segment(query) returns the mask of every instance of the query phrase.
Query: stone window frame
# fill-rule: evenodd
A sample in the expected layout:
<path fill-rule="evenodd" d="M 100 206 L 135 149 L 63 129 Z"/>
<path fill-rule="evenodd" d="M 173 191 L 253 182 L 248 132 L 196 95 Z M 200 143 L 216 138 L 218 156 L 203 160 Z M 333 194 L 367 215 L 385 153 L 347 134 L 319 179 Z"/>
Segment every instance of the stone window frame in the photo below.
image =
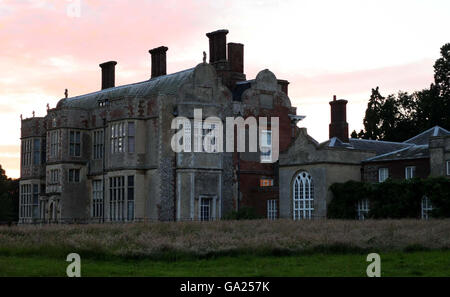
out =
<path fill-rule="evenodd" d="M 126 174 L 123 175 L 118 175 L 110 176 L 108 180 L 108 184 L 109 194 L 108 198 L 109 208 L 109 221 L 135 221 L 135 175 L 133 174 L 130 175 Z M 133 216 L 132 219 L 129 215 L 129 208 L 131 204 L 133 208 Z M 133 180 L 133 185 L 130 185 L 131 176 Z M 133 196 L 131 200 L 129 196 L 132 192 Z M 129 203 L 132 201 L 134 203 Z"/>
<path fill-rule="evenodd" d="M 427 196 L 423 196 L 421 202 L 421 218 L 425 220 L 427 220 L 430 218 L 430 214 L 433 209 L 433 207 L 430 200 Z"/>
<path fill-rule="evenodd" d="M 79 183 L 81 180 L 81 170 L 78 168 L 71 168 L 69 169 L 68 170 L 68 179 L 67 179 L 69 183 Z"/>
<path fill-rule="evenodd" d="M 370 203 L 369 199 L 365 198 L 358 200 L 356 207 L 357 215 L 358 220 L 365 220 L 370 210 Z"/>
<path fill-rule="evenodd" d="M 50 157 L 53 158 L 57 158 L 59 155 L 61 140 L 61 130 L 57 129 L 58 130 L 53 130 L 49 131 L 48 137 L 49 139 L 50 152 Z"/>
<path fill-rule="evenodd" d="M 49 184 L 53 184 L 53 185 L 61 183 L 60 182 L 60 169 L 58 168 L 54 169 L 50 169 L 49 178 Z"/>
<path fill-rule="evenodd" d="M 127 194 L 126 198 L 127 202 L 126 208 L 127 206 L 127 220 L 130 221 L 134 221 L 135 217 L 135 175 L 127 175 Z"/>
<path fill-rule="evenodd" d="M 215 221 L 217 218 L 217 214 L 216 216 L 217 211 L 218 203 L 220 203 L 217 195 L 200 195 L 196 197 L 197 203 L 197 220 L 200 221 Z M 202 220 L 202 210 L 201 206 L 202 204 L 202 200 L 208 200 L 210 201 L 209 210 L 209 220 Z"/>
<path fill-rule="evenodd" d="M 92 136 L 93 150 L 92 155 L 94 160 L 102 159 L 104 156 L 104 130 L 102 129 L 97 129 L 92 132 Z"/>
<path fill-rule="evenodd" d="M 261 163 L 272 163 L 272 131 L 270 130 L 261 130 L 260 138 L 261 136 L 260 144 L 260 148 L 261 150 L 260 155 L 260 159 Z M 264 138 L 263 135 L 270 135 L 270 137 L 268 137 Z M 267 143 L 263 143 L 263 139 L 267 139 L 266 140 L 266 142 Z M 265 149 L 269 149 L 265 152 L 263 152 L 263 150 L 267 150 Z M 267 141 L 267 140 L 271 140 L 269 141 Z"/>
<path fill-rule="evenodd" d="M 406 166 L 405 169 L 405 179 L 410 179 L 415 177 L 416 167 L 417 166 Z M 409 174 L 408 172 L 409 170 Z"/>
<path fill-rule="evenodd" d="M 301 171 L 295 175 L 292 192 L 293 202 L 293 219 L 296 220 L 305 219 L 309 219 L 313 218 L 314 206 L 315 189 L 314 185 L 314 181 L 311 175 L 306 171 Z"/>
<path fill-rule="evenodd" d="M 213 201 L 211 197 L 207 196 L 201 196 L 199 200 L 198 209 L 199 207 L 199 221 L 210 221 L 213 219 L 212 210 L 213 212 L 212 201 Z M 206 213 L 207 215 L 207 216 L 205 215 Z M 208 202 L 206 203 L 203 202 Z"/>
<path fill-rule="evenodd" d="M 269 199 L 271 200 L 267 200 L 267 219 L 272 220 L 276 220 L 278 217 L 278 203 L 277 199 Z"/>
<path fill-rule="evenodd" d="M 39 137 L 35 137 L 37 138 L 33 138 L 33 161 L 33 165 L 40 165 L 46 162 L 43 159 L 43 147 L 44 147 L 43 143 L 43 139 Z"/>
<path fill-rule="evenodd" d="M 389 178 L 389 168 L 385 167 L 381 167 L 379 168 L 378 169 L 378 182 L 383 182 Z M 382 174 L 382 172 L 388 173 L 386 174 Z"/>
<path fill-rule="evenodd" d="M 446 172 L 447 176 L 450 176 L 450 160 L 447 160 L 446 163 Z"/>
<path fill-rule="evenodd" d="M 109 138 L 110 140 L 111 154 L 126 153 L 126 152 L 131 153 L 135 153 L 135 149 L 136 145 L 135 143 L 136 137 L 136 121 L 130 120 L 126 120 L 122 121 L 118 121 L 110 124 L 109 132 L 110 132 Z M 135 128 L 132 131 L 130 128 L 131 126 Z M 132 148 L 132 151 L 129 150 Z"/>
<path fill-rule="evenodd" d="M 82 139 L 82 132 L 79 130 L 69 130 L 68 135 L 69 135 L 68 139 L 69 147 L 69 156 L 74 157 L 81 157 Z M 77 139 L 77 135 L 79 136 Z M 73 134 L 73 139 L 72 137 Z"/>
<path fill-rule="evenodd" d="M 134 153 L 136 144 L 135 142 L 136 138 L 136 123 L 133 121 L 127 121 L 127 152 L 130 153 Z"/>
<path fill-rule="evenodd" d="M 32 208 L 33 206 L 33 187 L 31 183 L 26 183 L 28 184 L 24 184 L 20 185 L 20 199 L 19 218 L 22 219 L 28 219 L 32 218 L 33 214 Z"/>
<path fill-rule="evenodd" d="M 33 138 L 22 139 L 22 166 L 29 166 L 32 164 L 33 144 Z"/>
<path fill-rule="evenodd" d="M 103 186 L 103 180 L 101 179 L 96 179 L 92 180 L 92 196 L 91 213 L 91 217 L 94 218 L 103 218 L 103 210 L 104 206 L 103 191 L 104 191 Z"/>

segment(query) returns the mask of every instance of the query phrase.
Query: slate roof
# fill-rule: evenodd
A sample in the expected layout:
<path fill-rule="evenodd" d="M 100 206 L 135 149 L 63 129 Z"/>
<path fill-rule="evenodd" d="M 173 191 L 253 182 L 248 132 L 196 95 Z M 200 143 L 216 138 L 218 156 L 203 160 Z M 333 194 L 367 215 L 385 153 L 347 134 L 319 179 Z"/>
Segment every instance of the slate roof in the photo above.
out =
<path fill-rule="evenodd" d="M 393 142 L 373 140 L 361 139 L 355 139 L 353 138 L 349 139 L 349 143 L 342 142 L 339 138 L 334 137 L 323 144 L 329 147 L 338 147 L 350 149 L 363 150 L 368 151 L 372 151 L 379 155 L 405 148 L 412 146 L 412 144 Z"/>
<path fill-rule="evenodd" d="M 430 137 L 450 135 L 450 131 L 447 130 L 438 126 L 429 129 L 403 142 L 405 143 L 409 143 L 419 145 L 428 145 L 428 142 Z"/>
<path fill-rule="evenodd" d="M 428 145 L 430 137 L 443 136 L 450 135 L 450 132 L 445 129 L 438 126 L 435 126 L 403 142 L 393 142 L 351 138 L 347 144 L 339 139 L 340 138 L 334 137 L 320 145 L 324 146 L 371 151 L 376 152 L 376 156 L 370 158 L 363 161 L 364 162 L 372 162 L 387 161 L 412 159 L 429 158 L 429 152 Z"/>
<path fill-rule="evenodd" d="M 92 109 L 98 106 L 98 102 L 106 99 L 111 100 L 118 98 L 140 98 L 160 94 L 175 94 L 178 90 L 193 74 L 194 68 L 185 70 L 171 74 L 157 77 L 146 81 L 110 88 L 95 92 L 83 95 L 60 100 L 58 103 L 58 107 L 71 107 L 87 109 Z"/>
<path fill-rule="evenodd" d="M 375 162 L 384 161 L 403 160 L 412 159 L 429 158 L 429 152 L 428 145 L 413 145 L 408 147 L 377 156 L 364 160 L 364 162 Z"/>

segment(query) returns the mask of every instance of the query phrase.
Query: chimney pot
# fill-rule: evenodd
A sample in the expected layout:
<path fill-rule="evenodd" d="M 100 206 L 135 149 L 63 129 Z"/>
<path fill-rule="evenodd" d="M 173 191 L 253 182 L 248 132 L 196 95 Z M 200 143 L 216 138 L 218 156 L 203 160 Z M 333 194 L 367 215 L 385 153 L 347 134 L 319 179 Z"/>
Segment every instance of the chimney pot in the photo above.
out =
<path fill-rule="evenodd" d="M 118 63 L 115 61 L 109 61 L 98 65 L 101 67 L 102 71 L 102 90 L 108 88 L 115 87 L 115 65 Z"/>
<path fill-rule="evenodd" d="M 281 91 L 285 93 L 287 96 L 288 94 L 288 88 L 289 82 L 286 80 L 278 80 L 278 84 L 280 85 L 281 89 Z"/>
<path fill-rule="evenodd" d="M 209 39 L 209 52 L 210 50 L 209 59 L 210 63 L 213 63 L 217 61 L 226 60 L 226 35 L 227 35 L 229 31 L 225 29 L 221 29 L 223 30 L 219 30 L 212 32 L 206 34 L 206 35 Z"/>
<path fill-rule="evenodd" d="M 342 99 L 336 100 L 336 96 L 334 96 L 332 101 L 329 102 L 331 109 L 331 122 L 329 126 L 329 138 L 337 137 L 344 142 L 349 142 L 348 133 L 348 124 L 346 121 L 346 106 L 349 101 Z"/>
<path fill-rule="evenodd" d="M 153 78 L 167 74 L 167 70 L 166 53 L 168 49 L 168 47 L 162 46 L 149 50 L 149 52 L 151 55 L 151 78 Z"/>
<path fill-rule="evenodd" d="M 228 58 L 230 66 L 230 70 L 233 72 L 244 73 L 244 45 L 239 43 L 228 43 Z"/>

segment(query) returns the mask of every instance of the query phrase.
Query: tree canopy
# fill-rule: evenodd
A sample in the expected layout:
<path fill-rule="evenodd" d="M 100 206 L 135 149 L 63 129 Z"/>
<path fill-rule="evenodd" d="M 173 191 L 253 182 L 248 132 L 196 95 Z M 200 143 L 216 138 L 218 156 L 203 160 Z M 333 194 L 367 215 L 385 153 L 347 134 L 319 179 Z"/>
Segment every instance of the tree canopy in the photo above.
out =
<path fill-rule="evenodd" d="M 434 81 L 429 88 L 409 94 L 401 91 L 397 94 L 392 94 L 385 97 L 381 95 L 378 87 L 372 89 L 372 93 L 368 103 L 363 122 L 365 128 L 359 132 L 353 131 L 351 135 L 354 138 L 359 138 L 392 141 L 403 141 L 412 137 L 428 129 L 437 125 L 450 130 L 450 43 L 446 43 L 440 50 L 441 57 L 434 63 Z"/>

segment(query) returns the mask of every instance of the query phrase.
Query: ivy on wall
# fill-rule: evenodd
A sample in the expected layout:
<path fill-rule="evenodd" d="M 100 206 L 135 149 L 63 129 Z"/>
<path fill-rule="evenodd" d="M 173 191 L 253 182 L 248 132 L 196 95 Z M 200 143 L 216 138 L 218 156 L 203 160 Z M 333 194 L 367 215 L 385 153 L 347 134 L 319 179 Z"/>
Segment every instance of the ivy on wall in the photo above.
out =
<path fill-rule="evenodd" d="M 422 197 L 427 196 L 430 200 L 433 207 L 432 217 L 450 217 L 450 180 L 443 177 L 436 178 L 399 180 L 388 180 L 382 183 L 369 183 L 365 182 L 349 181 L 345 183 L 335 183 L 329 187 L 333 194 L 333 198 L 328 206 L 327 217 L 338 219 L 355 219 L 357 216 L 356 206 L 358 201 L 364 199 L 369 199 L 369 217 L 374 219 L 389 218 L 420 218 L 421 214 L 421 207 Z"/>

